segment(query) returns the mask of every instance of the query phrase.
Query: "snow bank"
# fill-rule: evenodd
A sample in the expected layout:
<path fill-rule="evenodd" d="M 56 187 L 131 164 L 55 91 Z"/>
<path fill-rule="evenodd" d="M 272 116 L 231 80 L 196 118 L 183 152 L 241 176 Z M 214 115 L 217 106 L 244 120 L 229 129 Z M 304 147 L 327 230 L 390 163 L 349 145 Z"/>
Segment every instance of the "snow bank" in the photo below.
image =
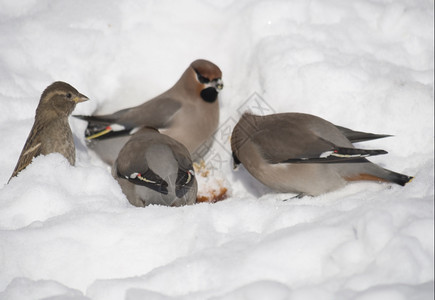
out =
<path fill-rule="evenodd" d="M 434 127 L 433 122 L 434 90 L 434 3 L 428 0 L 368 1 L 313 0 L 273 1 L 117 1 L 0 1 L 0 133 L 0 182 L 5 183 L 0 188 L 0 299 L 129 299 L 266 299 L 434 299 L 434 263 Z M 211 174 L 200 182 L 203 194 L 223 184 L 231 197 L 223 201 L 178 208 L 151 206 L 144 209 L 130 206 L 105 165 L 87 148 L 82 134 L 86 125 L 80 120 L 70 119 L 77 146 L 77 166 L 71 167 L 61 155 L 53 154 L 36 158 L 28 168 L 6 185 L 31 127 L 39 95 L 53 81 L 62 80 L 70 83 L 92 100 L 77 106 L 75 113 L 109 112 L 143 102 L 169 88 L 191 62 L 198 58 L 210 59 L 222 68 L 225 87 L 221 94 L 221 120 L 214 145 L 206 161 Z M 357 146 L 386 149 L 390 154 L 372 158 L 383 167 L 417 177 L 405 187 L 363 182 L 351 184 L 341 190 L 314 198 L 290 199 L 294 195 L 275 194 L 252 178 L 243 168 L 233 172 L 229 144 L 229 135 L 241 112 L 247 109 L 260 113 L 295 111 L 315 114 L 337 124 L 358 130 L 394 134 L 391 138 L 368 142 Z"/>

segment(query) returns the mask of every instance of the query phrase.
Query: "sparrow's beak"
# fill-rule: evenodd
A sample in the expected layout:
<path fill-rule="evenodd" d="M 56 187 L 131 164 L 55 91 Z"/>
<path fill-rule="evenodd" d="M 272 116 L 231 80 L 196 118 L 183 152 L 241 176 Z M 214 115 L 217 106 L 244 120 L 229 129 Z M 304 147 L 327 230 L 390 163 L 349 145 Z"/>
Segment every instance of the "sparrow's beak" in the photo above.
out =
<path fill-rule="evenodd" d="M 81 94 L 80 93 L 77 97 L 73 98 L 73 101 L 77 103 L 83 102 L 88 100 L 90 99 L 86 96 Z"/>

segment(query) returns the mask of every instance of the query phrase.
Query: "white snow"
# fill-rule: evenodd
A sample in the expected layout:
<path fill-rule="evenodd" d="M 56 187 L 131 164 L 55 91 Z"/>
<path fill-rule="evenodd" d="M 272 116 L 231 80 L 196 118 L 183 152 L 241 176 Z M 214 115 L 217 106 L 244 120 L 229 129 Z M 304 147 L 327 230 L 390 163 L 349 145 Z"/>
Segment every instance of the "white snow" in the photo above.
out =
<path fill-rule="evenodd" d="M 147 299 L 359 299 L 434 299 L 434 2 L 430 0 L 269 0 L 216 1 L 196 0 L 170 1 L 0 0 L 0 183 L 0 251 L 0 299 L 72 299 L 76 300 Z M 222 68 L 224 85 L 220 98 L 221 110 L 220 128 L 206 162 L 212 169 L 209 179 L 200 181 L 200 190 L 224 182 L 233 196 L 223 201 L 176 208 L 157 206 L 138 208 L 130 206 L 105 165 L 86 147 L 83 134 L 87 123 L 71 117 L 70 123 L 76 139 L 77 163 L 73 168 L 59 153 L 37 158 L 28 168 L 7 184 L 33 122 L 35 109 L 44 88 L 57 79 L 68 82 L 92 100 L 78 105 L 75 114 L 113 111 L 141 103 L 171 87 L 189 64 L 197 58 L 209 59 Z M 343 189 L 314 198 L 288 199 L 295 195 L 275 194 L 257 182 L 242 168 L 233 172 L 229 144 L 229 135 L 241 112 L 247 109 L 262 114 L 291 111 L 315 114 L 337 124 L 357 130 L 391 134 L 395 137 L 357 144 L 361 147 L 387 150 L 389 154 L 375 157 L 371 160 L 391 170 L 415 176 L 414 181 L 404 187 L 366 182 L 350 184 Z"/>

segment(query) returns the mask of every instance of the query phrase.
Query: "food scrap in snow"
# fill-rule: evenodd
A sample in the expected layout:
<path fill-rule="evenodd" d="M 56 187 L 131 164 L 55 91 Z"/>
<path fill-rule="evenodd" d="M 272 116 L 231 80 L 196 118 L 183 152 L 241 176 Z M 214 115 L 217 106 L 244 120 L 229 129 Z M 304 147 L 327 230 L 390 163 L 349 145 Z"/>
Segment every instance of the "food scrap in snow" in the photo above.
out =
<path fill-rule="evenodd" d="M 224 200 L 229 197 L 229 189 L 228 184 L 219 171 L 208 168 L 204 160 L 199 163 L 194 163 L 194 167 L 198 184 L 198 189 L 197 202 L 206 202 L 213 203 Z"/>

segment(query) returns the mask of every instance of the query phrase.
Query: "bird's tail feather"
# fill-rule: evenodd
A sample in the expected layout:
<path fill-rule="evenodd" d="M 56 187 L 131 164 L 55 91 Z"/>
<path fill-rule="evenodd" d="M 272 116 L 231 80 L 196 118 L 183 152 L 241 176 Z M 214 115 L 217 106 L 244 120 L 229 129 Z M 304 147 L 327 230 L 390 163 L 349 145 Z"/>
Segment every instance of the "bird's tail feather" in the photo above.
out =
<path fill-rule="evenodd" d="M 115 130 L 110 126 L 114 122 L 113 118 L 105 116 L 94 116 L 76 115 L 72 115 L 79 119 L 87 121 L 88 125 L 85 131 L 85 135 L 86 139 L 90 140 L 95 139 L 100 139 L 111 138 L 116 136 L 128 134 L 129 130 L 124 130 L 126 128 L 121 128 L 122 130 Z"/>
<path fill-rule="evenodd" d="M 408 176 L 404 174 L 399 173 L 388 170 L 385 170 L 389 172 L 388 177 L 387 179 L 391 182 L 395 183 L 399 185 L 404 186 L 409 182 L 410 182 L 415 178 L 412 176 Z"/>
<path fill-rule="evenodd" d="M 409 182 L 413 180 L 414 177 L 399 173 L 386 169 L 380 167 L 375 164 L 371 163 L 367 163 L 363 170 L 362 169 L 360 173 L 349 176 L 345 176 L 345 179 L 349 181 L 358 181 L 363 180 L 376 181 L 389 182 L 404 186 Z"/>

